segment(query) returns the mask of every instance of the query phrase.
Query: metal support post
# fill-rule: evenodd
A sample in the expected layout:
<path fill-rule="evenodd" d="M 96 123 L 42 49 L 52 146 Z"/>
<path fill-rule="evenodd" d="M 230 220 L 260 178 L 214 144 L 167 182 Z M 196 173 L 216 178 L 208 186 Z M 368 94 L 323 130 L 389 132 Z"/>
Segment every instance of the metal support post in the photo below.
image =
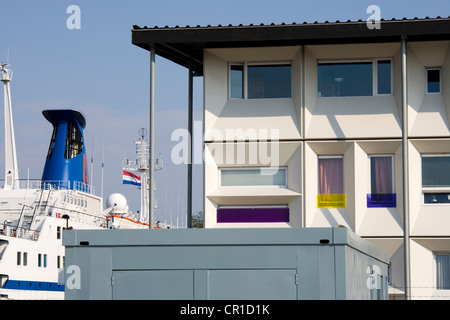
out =
<path fill-rule="evenodd" d="M 408 167 L 408 123 L 407 110 L 408 106 L 407 95 L 407 59 L 406 36 L 402 36 L 401 43 L 401 68 L 402 112 L 402 167 L 403 171 L 402 175 L 403 177 L 403 219 L 404 241 L 404 273 L 405 295 L 405 300 L 410 300 L 410 260 L 409 237 L 409 190 Z"/>
<path fill-rule="evenodd" d="M 153 45 L 150 50 L 150 114 L 150 133 L 149 140 L 150 146 L 149 150 L 150 154 L 149 159 L 149 215 L 149 228 L 153 230 L 154 216 L 154 166 L 155 162 L 154 153 L 155 148 L 154 139 L 155 130 L 154 129 L 155 103 L 155 48 Z M 147 186 L 142 186 L 143 189 Z"/>

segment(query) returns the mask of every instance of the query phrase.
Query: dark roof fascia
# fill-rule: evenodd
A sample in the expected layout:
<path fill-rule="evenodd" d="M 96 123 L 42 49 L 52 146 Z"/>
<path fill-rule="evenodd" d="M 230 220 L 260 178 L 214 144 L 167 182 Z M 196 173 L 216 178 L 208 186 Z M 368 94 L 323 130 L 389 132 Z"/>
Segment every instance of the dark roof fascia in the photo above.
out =
<path fill-rule="evenodd" d="M 132 39 L 133 44 L 147 50 L 153 45 L 157 54 L 187 68 L 190 62 L 195 72 L 202 74 L 203 65 L 203 49 L 210 48 L 255 47 L 274 46 L 303 45 L 336 44 L 398 42 L 404 37 L 411 41 L 450 40 L 450 18 L 427 19 L 409 19 L 385 21 L 381 21 L 380 29 L 369 29 L 365 21 L 351 22 L 316 23 L 269 25 L 230 26 L 202 27 L 166 27 L 162 28 L 156 27 L 152 28 L 133 26 Z"/>

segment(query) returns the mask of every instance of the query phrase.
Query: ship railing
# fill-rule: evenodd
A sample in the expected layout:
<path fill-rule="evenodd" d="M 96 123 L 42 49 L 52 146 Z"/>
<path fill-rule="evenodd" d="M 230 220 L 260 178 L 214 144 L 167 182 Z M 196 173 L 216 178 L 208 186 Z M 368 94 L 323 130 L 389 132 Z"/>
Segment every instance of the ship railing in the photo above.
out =
<path fill-rule="evenodd" d="M 3 226 L 2 234 L 6 236 L 12 237 L 29 240 L 36 241 L 38 240 L 40 231 L 29 229 L 25 227 L 18 227 L 15 225 L 4 223 Z"/>
<path fill-rule="evenodd" d="M 19 179 L 14 181 L 14 189 L 30 189 L 53 190 L 59 190 L 70 189 L 92 194 L 94 194 L 95 187 L 83 182 L 76 181 L 72 182 L 67 180 L 51 180 L 23 179 Z M 5 185 L 5 180 L 0 180 L 0 189 L 3 189 Z"/>

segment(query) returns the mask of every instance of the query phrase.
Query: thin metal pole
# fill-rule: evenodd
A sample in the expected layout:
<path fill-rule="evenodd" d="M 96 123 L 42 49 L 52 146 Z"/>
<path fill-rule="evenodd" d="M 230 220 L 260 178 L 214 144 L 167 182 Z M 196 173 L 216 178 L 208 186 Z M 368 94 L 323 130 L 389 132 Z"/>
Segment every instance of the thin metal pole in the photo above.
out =
<path fill-rule="evenodd" d="M 410 260 L 409 237 L 409 195 L 408 162 L 408 126 L 407 109 L 408 105 L 407 98 L 407 59 L 406 36 L 402 36 L 401 43 L 401 78 L 402 100 L 402 153 L 403 185 L 403 218 L 404 240 L 404 273 L 405 295 L 405 300 L 410 300 Z"/>
<path fill-rule="evenodd" d="M 154 127 L 155 105 L 155 47 L 151 45 L 150 54 L 150 116 L 150 135 L 149 140 L 150 145 L 149 152 L 150 150 L 149 165 L 149 222 L 149 228 L 153 230 L 154 210 L 154 153 Z M 144 188 L 146 186 L 141 186 Z"/>
<path fill-rule="evenodd" d="M 188 150 L 189 154 L 188 170 L 187 201 L 187 228 L 192 228 L 192 188 L 193 154 L 192 149 L 193 151 L 193 77 L 192 60 L 189 64 L 189 77 L 188 100 L 188 122 L 189 142 L 189 146 Z"/>

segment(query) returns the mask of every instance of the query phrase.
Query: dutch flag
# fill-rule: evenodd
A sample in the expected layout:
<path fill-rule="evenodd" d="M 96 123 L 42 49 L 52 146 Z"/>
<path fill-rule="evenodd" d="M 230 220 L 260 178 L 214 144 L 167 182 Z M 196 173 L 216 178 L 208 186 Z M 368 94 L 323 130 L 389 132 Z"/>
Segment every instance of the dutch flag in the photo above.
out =
<path fill-rule="evenodd" d="M 130 172 L 123 170 L 123 184 L 130 184 L 134 185 L 141 186 L 141 184 L 140 177 Z"/>

